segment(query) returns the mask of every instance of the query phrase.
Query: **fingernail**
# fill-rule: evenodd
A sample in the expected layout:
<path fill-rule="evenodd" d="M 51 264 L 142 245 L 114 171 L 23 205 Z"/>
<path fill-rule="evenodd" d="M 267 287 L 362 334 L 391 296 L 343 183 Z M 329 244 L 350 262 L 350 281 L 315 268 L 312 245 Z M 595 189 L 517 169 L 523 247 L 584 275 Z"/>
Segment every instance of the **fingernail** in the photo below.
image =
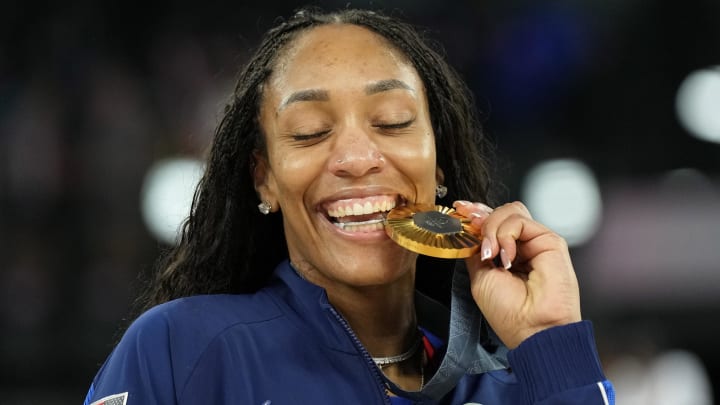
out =
<path fill-rule="evenodd" d="M 476 212 L 472 212 L 471 215 L 471 217 L 476 218 L 483 218 L 488 216 L 488 214 L 484 212 L 480 213 Z"/>
<path fill-rule="evenodd" d="M 483 238 L 483 240 L 481 246 L 481 260 L 486 260 L 491 258 L 492 254 L 492 245 L 488 238 Z"/>
<path fill-rule="evenodd" d="M 465 200 L 457 200 L 456 203 L 460 205 L 465 206 L 470 204 L 470 202 Z"/>
<path fill-rule="evenodd" d="M 475 206 L 479 208 L 488 213 L 488 214 L 493 212 L 494 211 L 493 208 L 492 208 L 487 205 L 477 202 L 479 203 L 474 203 Z"/>
<path fill-rule="evenodd" d="M 500 258 L 504 268 L 507 270 L 510 269 L 512 265 L 510 260 L 509 259 L 505 250 L 501 248 L 500 253 Z"/>

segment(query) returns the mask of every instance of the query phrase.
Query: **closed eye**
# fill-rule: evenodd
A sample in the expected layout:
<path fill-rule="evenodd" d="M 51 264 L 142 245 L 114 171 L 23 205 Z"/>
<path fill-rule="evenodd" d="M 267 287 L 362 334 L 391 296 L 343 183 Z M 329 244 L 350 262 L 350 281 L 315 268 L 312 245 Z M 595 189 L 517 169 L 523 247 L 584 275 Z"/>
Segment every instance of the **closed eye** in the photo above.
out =
<path fill-rule="evenodd" d="M 326 131 L 322 131 L 308 134 L 294 134 L 291 136 L 294 141 L 301 142 L 321 138 L 330 133 L 330 130 L 324 130 Z"/>
<path fill-rule="evenodd" d="M 408 121 L 397 123 L 377 124 L 373 125 L 374 127 L 387 130 L 399 129 L 403 129 L 409 127 L 414 121 L 414 119 Z"/>

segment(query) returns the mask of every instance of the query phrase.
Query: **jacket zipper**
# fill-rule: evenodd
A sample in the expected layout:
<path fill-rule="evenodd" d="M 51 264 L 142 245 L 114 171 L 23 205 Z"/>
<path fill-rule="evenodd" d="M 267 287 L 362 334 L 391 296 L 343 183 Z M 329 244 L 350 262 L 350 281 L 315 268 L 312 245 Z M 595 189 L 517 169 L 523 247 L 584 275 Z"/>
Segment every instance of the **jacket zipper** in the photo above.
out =
<path fill-rule="evenodd" d="M 391 405 L 390 399 L 385 388 L 385 383 L 376 366 L 372 358 L 352 330 L 347 322 L 342 315 L 338 313 L 334 307 L 330 305 L 329 309 L 340 323 L 351 338 L 356 348 L 360 351 L 369 367 L 376 379 L 381 390 L 386 405 Z"/>

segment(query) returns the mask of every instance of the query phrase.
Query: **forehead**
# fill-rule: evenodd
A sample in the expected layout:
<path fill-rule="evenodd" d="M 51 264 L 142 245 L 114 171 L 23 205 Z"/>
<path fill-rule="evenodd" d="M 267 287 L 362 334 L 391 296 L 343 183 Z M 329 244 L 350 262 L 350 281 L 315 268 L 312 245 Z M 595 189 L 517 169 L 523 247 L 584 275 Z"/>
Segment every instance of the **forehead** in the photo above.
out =
<path fill-rule="evenodd" d="M 279 91 L 334 86 L 340 81 L 347 85 L 354 81 L 365 81 L 399 79 L 418 89 L 422 87 L 415 69 L 402 52 L 391 45 L 386 39 L 364 27 L 348 24 L 329 24 L 314 28 L 300 35 L 290 46 L 279 60 L 270 79 L 269 85 Z"/>

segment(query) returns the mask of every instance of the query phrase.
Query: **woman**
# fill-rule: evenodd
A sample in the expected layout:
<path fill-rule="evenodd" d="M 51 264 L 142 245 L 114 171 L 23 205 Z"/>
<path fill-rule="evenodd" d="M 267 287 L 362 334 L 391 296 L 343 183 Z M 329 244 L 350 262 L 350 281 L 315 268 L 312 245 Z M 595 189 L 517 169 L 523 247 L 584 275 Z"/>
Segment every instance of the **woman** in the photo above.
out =
<path fill-rule="evenodd" d="M 564 240 L 533 220 L 522 203 L 510 203 L 494 209 L 476 201 L 487 201 L 488 177 L 481 131 L 465 84 L 410 26 L 370 11 L 346 10 L 328 15 L 305 10 L 269 31 L 242 74 L 219 129 L 181 241 L 141 299 L 144 313 L 132 324 L 93 382 L 85 403 L 217 404 L 356 403 L 611 404 L 611 388 L 603 375 L 594 346 L 591 325 L 581 320 L 577 283 Z M 384 215 L 395 206 L 433 203 L 444 196 L 482 237 L 480 252 L 455 266 L 451 312 L 414 291 L 417 255 L 393 242 L 383 230 Z"/>

